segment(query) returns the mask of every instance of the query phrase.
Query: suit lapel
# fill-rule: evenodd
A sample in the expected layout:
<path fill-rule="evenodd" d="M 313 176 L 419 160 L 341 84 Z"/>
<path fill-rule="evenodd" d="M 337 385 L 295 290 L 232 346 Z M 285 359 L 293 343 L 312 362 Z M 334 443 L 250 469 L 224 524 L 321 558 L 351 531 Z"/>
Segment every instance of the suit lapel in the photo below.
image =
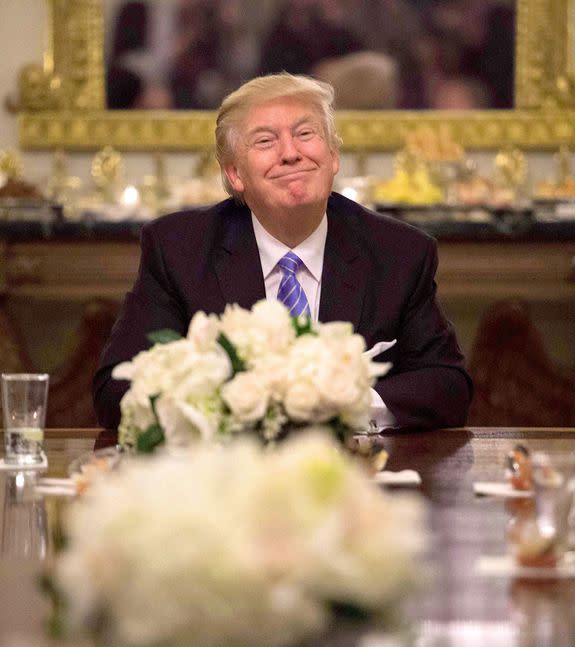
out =
<path fill-rule="evenodd" d="M 236 303 L 247 309 L 251 308 L 255 302 L 265 298 L 265 288 L 259 255 L 251 221 L 251 215 L 249 209 L 235 205 L 232 212 L 223 215 L 223 223 L 222 242 L 215 264 L 215 270 L 225 303 Z"/>
<path fill-rule="evenodd" d="M 346 222 L 348 216 L 328 204 L 328 230 L 324 258 L 319 315 L 320 321 L 349 321 L 358 330 L 370 267 L 369 259 L 362 250 L 352 228 Z M 249 209 L 233 205 L 230 210 L 222 214 L 222 241 L 214 266 L 223 298 L 225 303 L 236 303 L 245 308 L 251 308 L 256 301 L 266 298 L 263 275 Z"/>
<path fill-rule="evenodd" d="M 328 230 L 324 258 L 319 315 L 320 321 L 350 321 L 356 331 L 359 326 L 367 280 L 369 272 L 369 261 L 366 255 L 361 250 L 353 230 L 346 223 L 346 215 L 328 206 Z"/>

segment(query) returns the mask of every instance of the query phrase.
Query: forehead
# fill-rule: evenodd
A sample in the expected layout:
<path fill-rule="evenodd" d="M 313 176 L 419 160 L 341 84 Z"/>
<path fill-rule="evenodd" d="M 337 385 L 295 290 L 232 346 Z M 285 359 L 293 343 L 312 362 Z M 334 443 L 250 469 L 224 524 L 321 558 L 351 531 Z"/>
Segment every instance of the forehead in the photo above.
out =
<path fill-rule="evenodd" d="M 310 100 L 303 97 L 293 97 L 287 96 L 273 99 L 251 106 L 246 113 L 242 124 L 244 133 L 248 134 L 253 131 L 263 128 L 277 128 L 294 125 L 302 121 L 321 121 L 321 112 L 318 106 Z"/>

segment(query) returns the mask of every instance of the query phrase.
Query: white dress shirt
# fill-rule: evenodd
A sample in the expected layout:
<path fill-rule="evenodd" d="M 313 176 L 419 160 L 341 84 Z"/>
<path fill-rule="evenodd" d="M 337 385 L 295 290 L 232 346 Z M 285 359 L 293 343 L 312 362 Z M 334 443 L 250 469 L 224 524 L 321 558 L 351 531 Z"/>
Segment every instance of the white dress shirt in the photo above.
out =
<path fill-rule="evenodd" d="M 324 255 L 328 224 L 325 213 L 317 229 L 306 239 L 294 248 L 290 248 L 272 236 L 252 213 L 252 221 L 262 269 L 267 300 L 276 300 L 282 275 L 282 271 L 276 263 L 291 249 L 303 262 L 297 272 L 297 277 L 306 295 L 313 321 L 318 321 L 321 290 L 321 281 Z M 389 410 L 378 393 L 372 389 L 372 400 L 371 419 L 379 428 L 395 426 L 395 418 Z"/>

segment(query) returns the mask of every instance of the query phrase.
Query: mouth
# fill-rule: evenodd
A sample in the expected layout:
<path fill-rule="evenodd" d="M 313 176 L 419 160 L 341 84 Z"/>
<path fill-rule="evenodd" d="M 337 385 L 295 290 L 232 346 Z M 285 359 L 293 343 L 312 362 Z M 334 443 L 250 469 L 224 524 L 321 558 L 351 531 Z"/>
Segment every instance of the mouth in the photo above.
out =
<path fill-rule="evenodd" d="M 286 181 L 296 179 L 310 172 L 314 169 L 299 169 L 288 172 L 272 176 L 270 179 L 275 180 L 282 180 Z"/>

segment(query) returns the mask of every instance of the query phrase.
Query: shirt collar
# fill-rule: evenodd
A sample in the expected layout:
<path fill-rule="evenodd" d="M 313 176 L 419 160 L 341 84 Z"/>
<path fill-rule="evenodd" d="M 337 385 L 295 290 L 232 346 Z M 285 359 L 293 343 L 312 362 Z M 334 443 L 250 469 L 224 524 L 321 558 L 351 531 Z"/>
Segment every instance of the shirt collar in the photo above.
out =
<path fill-rule="evenodd" d="M 293 250 L 301 259 L 309 272 L 319 283 L 321 279 L 324 253 L 328 226 L 326 213 L 315 231 L 297 246 Z M 264 281 L 274 269 L 279 260 L 291 249 L 275 238 L 266 230 L 252 213 L 252 222 L 257 245 L 259 251 Z"/>

